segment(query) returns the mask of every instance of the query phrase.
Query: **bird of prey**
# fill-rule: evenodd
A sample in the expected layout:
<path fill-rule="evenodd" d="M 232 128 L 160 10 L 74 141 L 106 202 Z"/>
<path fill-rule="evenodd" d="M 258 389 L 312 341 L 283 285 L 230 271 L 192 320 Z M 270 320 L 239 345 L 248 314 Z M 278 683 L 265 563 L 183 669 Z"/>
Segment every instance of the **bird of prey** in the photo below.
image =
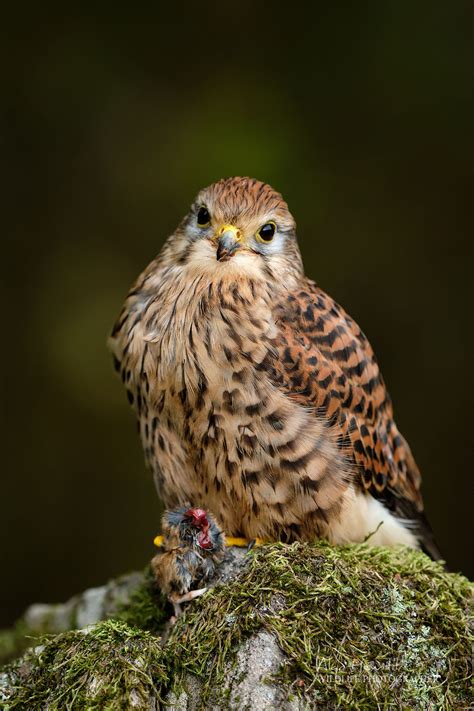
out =
<path fill-rule="evenodd" d="M 206 582 L 213 574 L 217 564 L 223 560 L 225 547 L 224 536 L 211 514 L 200 508 L 181 507 L 171 511 L 165 511 L 162 519 L 163 545 L 164 550 L 152 559 L 151 566 L 160 589 L 165 593 L 174 606 L 175 615 L 179 617 L 181 603 L 189 601 L 205 593 L 207 588 L 191 589 L 194 584 Z"/>
<path fill-rule="evenodd" d="M 367 541 L 376 545 L 404 544 L 422 548 L 434 558 L 440 557 L 423 510 L 419 471 L 408 445 L 394 422 L 392 404 L 372 349 L 365 335 L 345 310 L 304 274 L 294 219 L 281 195 L 268 185 L 252 178 L 226 178 L 199 192 L 188 213 L 130 290 L 109 342 L 115 362 L 137 416 L 146 459 L 153 472 L 158 491 L 166 507 L 172 508 L 190 501 L 212 511 L 228 535 L 286 541 L 325 538 L 334 543 Z"/>

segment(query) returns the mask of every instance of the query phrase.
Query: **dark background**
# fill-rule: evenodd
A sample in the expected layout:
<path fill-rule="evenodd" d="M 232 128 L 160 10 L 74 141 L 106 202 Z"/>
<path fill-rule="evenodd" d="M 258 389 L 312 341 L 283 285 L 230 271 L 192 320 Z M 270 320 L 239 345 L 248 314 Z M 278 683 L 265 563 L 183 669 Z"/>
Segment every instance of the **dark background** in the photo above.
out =
<path fill-rule="evenodd" d="M 32 601 L 58 601 L 129 569 L 142 567 L 152 554 L 152 538 L 159 528 L 160 506 L 144 464 L 133 417 L 106 350 L 106 338 L 131 282 L 158 250 L 183 215 L 198 189 L 225 175 L 252 175 L 281 189 L 297 219 L 306 270 L 357 319 L 373 343 L 394 401 L 398 424 L 411 444 L 423 474 L 426 509 L 450 568 L 470 574 L 471 501 L 472 382 L 471 317 L 472 265 L 469 261 L 473 165 L 473 86 L 472 3 L 400 2 L 296 4 L 286 7 L 242 1 L 238 3 L 206 3 L 191 10 L 178 3 L 156 3 L 151 15 L 113 5 L 100 15 L 74 14 L 53 17 L 21 6 L 17 17 L 2 18 L 2 162 L 4 172 L 2 250 L 5 294 L 2 300 L 3 458 L 1 493 L 1 547 L 0 624 L 8 624 Z"/>

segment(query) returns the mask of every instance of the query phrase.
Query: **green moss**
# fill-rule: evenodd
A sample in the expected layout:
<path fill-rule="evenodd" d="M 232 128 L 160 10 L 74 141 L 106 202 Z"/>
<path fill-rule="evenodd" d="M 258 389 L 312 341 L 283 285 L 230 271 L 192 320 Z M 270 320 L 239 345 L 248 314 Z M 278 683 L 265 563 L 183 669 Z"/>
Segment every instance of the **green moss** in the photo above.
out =
<path fill-rule="evenodd" d="M 8 669 L 20 679 L 7 708 L 42 708 L 47 699 L 50 709 L 125 709 L 130 698 L 144 699 L 150 691 L 163 700 L 169 690 L 180 692 L 188 672 L 203 681 L 202 706 L 215 704 L 220 693 L 224 707 L 229 701 L 225 683 L 239 643 L 262 628 L 274 633 L 287 659 L 273 680 L 284 688 L 288 696 L 302 696 L 310 706 L 364 708 L 396 706 L 407 708 L 458 708 L 469 704 L 470 619 L 469 604 L 472 590 L 468 581 L 460 575 L 449 574 L 422 554 L 405 549 L 377 549 L 365 545 L 341 547 L 319 544 L 269 545 L 251 552 L 249 564 L 238 577 L 216 588 L 189 606 L 186 614 L 178 620 L 164 646 L 149 632 L 161 629 L 164 608 L 149 579 L 134 594 L 130 604 L 120 612 L 121 620 L 99 623 L 87 636 L 80 632 L 66 633 L 48 641 L 28 673 L 20 674 L 22 662 Z M 139 703 L 135 708 L 150 708 Z"/>
<path fill-rule="evenodd" d="M 155 634 L 159 634 L 171 613 L 171 607 L 168 603 L 166 598 L 157 588 L 151 569 L 147 567 L 144 572 L 144 583 L 132 593 L 128 602 L 120 607 L 113 617 L 121 620 L 132 626 L 150 631 Z"/>
<path fill-rule="evenodd" d="M 19 620 L 11 629 L 0 630 L 0 666 L 20 656 L 28 648 L 36 645 L 43 636 L 58 633 L 62 631 L 78 629 L 78 607 L 81 602 L 81 595 L 64 604 L 44 606 L 45 610 L 35 617 L 34 628 L 30 627 L 27 615 Z M 149 565 L 143 573 L 144 582 L 131 594 L 127 591 L 124 596 L 129 595 L 128 603 L 120 604 L 115 600 L 106 606 L 111 611 L 105 616 L 115 619 L 120 619 L 132 626 L 148 630 L 154 633 L 159 633 L 170 614 L 166 598 L 157 590 Z M 131 576 L 127 575 L 109 583 L 112 595 L 116 594 L 116 589 L 125 580 Z M 58 618 L 61 623 L 58 630 Z"/>
<path fill-rule="evenodd" d="M 168 644 L 168 653 L 174 662 L 170 670 L 176 684 L 186 671 L 204 678 L 207 693 L 223 684 L 226 667 L 237 644 L 252 632 L 264 628 L 274 633 L 288 660 L 278 675 L 277 681 L 314 704 L 360 707 L 398 703 L 402 706 L 422 708 L 429 705 L 451 708 L 467 701 L 470 652 L 468 603 L 472 587 L 463 576 L 449 574 L 423 554 L 405 549 L 381 549 L 362 546 L 335 547 L 320 543 L 312 546 L 302 544 L 268 546 L 256 551 L 249 567 L 237 581 L 219 588 L 195 604 L 178 623 Z"/>
<path fill-rule="evenodd" d="M 12 628 L 0 630 L 0 665 L 4 664 L 13 659 L 17 658 L 29 648 L 36 645 L 43 636 L 48 634 L 55 633 L 54 624 L 54 614 L 55 606 L 51 605 L 49 610 L 42 618 L 40 624 L 36 623 L 33 630 L 24 617 L 20 618 Z M 75 626 L 71 619 L 71 629 Z"/>
<path fill-rule="evenodd" d="M 47 708 L 51 711 L 66 709 L 87 709 L 91 711 L 102 709 L 148 708 L 150 694 L 159 699 L 159 690 L 167 684 L 166 670 L 161 660 L 162 650 L 158 640 L 149 633 L 132 627 L 121 621 L 109 620 L 98 624 L 86 633 L 79 631 L 64 632 L 48 642 L 38 652 L 30 651 L 23 660 L 11 666 L 8 670 L 9 675 L 16 678 L 16 693 L 6 701 L 5 709 L 38 709 Z"/>

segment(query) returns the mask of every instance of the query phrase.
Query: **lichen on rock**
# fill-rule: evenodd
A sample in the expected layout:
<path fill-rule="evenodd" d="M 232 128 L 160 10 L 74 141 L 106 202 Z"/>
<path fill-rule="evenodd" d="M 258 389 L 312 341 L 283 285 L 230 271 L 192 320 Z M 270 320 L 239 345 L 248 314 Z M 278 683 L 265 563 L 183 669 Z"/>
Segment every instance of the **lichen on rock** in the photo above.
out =
<path fill-rule="evenodd" d="M 424 554 L 403 548 L 385 549 L 362 545 L 334 547 L 322 542 L 315 544 L 271 544 L 246 554 L 230 551 L 217 586 L 191 605 L 163 640 L 158 637 L 166 614 L 150 578 L 142 577 L 129 596 L 105 614 L 111 618 L 80 631 L 64 632 L 42 642 L 42 646 L 6 667 L 2 679 L 4 708 L 93 709 L 153 709 L 165 704 L 178 711 L 203 708 L 266 709 L 401 707 L 406 708 L 457 708 L 469 705 L 470 642 L 470 602 L 473 586 L 460 575 L 446 573 L 440 565 L 429 560 Z"/>

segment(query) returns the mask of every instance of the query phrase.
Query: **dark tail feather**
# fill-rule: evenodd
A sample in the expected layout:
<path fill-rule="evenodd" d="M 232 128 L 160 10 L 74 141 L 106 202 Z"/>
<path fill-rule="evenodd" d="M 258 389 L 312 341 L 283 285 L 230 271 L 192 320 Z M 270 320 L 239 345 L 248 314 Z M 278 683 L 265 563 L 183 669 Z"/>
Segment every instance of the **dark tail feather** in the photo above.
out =
<path fill-rule="evenodd" d="M 448 569 L 443 557 L 441 554 L 435 539 L 432 529 L 424 512 L 420 512 L 417 517 L 417 527 L 416 534 L 420 544 L 421 550 L 435 561 L 442 561 L 446 570 Z"/>

